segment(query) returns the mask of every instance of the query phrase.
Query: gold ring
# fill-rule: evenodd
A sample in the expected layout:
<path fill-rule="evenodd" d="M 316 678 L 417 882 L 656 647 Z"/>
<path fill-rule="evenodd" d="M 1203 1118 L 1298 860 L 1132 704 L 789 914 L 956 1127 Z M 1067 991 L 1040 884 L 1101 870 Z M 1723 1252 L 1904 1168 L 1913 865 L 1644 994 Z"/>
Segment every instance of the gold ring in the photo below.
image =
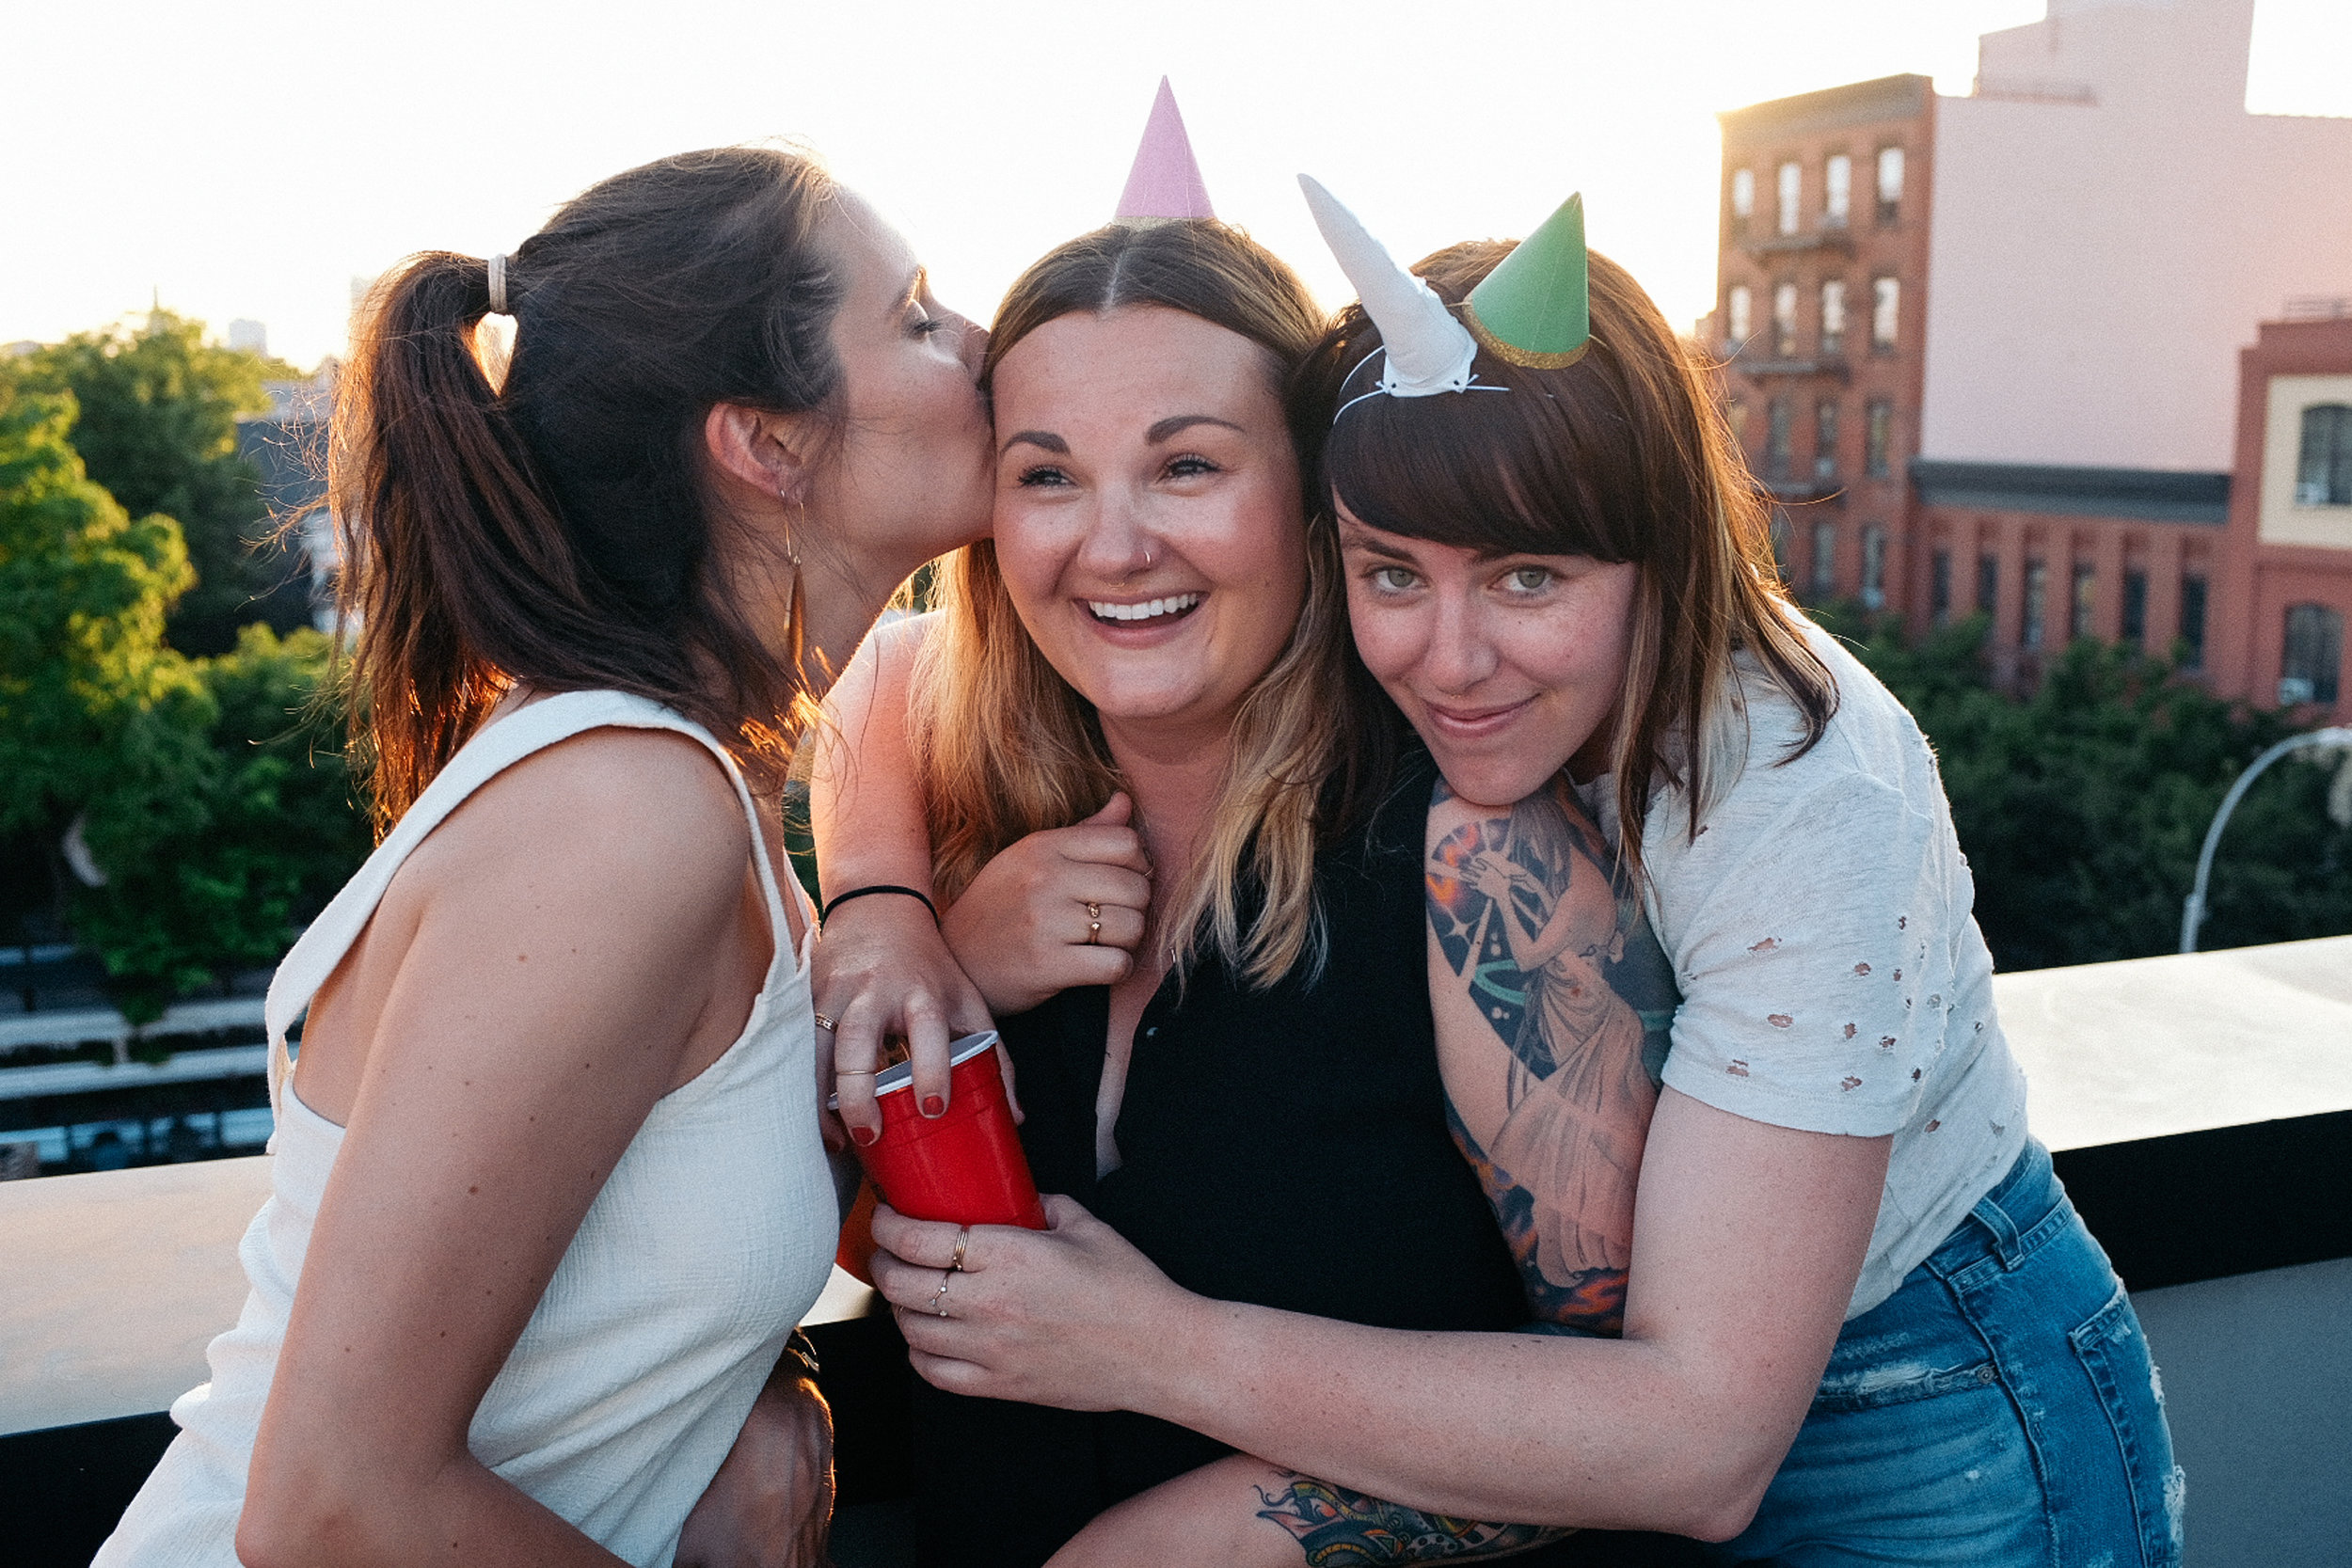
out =
<path fill-rule="evenodd" d="M 829 1033 L 836 1032 L 836 1024 L 835 1021 L 820 1012 L 814 1012 L 813 1019 L 816 1026 Z"/>
<path fill-rule="evenodd" d="M 1101 906 L 1098 902 L 1085 901 L 1085 907 L 1089 915 L 1089 930 L 1086 944 L 1094 945 L 1099 943 Z"/>
<path fill-rule="evenodd" d="M 877 1076 L 877 1069 L 836 1069 L 834 1074 L 836 1078 L 850 1076 Z"/>
<path fill-rule="evenodd" d="M 936 1293 L 933 1306 L 934 1315 L 943 1319 L 950 1316 L 945 1305 L 953 1271 L 943 1271 L 943 1281 Z"/>
<path fill-rule="evenodd" d="M 970 1238 L 968 1226 L 961 1228 L 956 1241 L 949 1268 L 950 1272 L 961 1272 L 965 1266 L 966 1248 Z"/>

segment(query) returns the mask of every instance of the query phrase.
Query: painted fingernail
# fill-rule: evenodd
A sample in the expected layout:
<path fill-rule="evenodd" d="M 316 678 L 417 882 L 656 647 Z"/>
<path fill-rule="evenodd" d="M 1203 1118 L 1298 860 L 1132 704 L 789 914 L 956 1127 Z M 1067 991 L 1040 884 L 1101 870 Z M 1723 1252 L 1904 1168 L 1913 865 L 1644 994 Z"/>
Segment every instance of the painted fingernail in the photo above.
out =
<path fill-rule="evenodd" d="M 935 1118 L 944 1113 L 946 1102 L 942 1097 L 934 1095 L 923 1098 L 920 1108 L 925 1117 Z"/>
<path fill-rule="evenodd" d="M 863 1126 L 853 1126 L 850 1130 L 851 1136 L 860 1147 L 870 1146 L 877 1141 L 879 1133 L 876 1130 Z"/>

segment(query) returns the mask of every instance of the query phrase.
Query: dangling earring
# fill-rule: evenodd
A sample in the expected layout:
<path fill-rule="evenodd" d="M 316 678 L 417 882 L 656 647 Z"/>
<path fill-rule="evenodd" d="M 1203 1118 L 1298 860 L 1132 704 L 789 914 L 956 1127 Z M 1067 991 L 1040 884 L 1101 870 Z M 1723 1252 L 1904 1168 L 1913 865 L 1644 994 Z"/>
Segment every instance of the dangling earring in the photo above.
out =
<path fill-rule="evenodd" d="M 803 562 L 797 542 L 797 532 L 793 523 L 787 522 L 786 526 L 786 554 L 788 562 L 797 572 Z M 793 501 L 786 491 L 779 489 L 779 499 L 791 508 L 795 519 L 804 522 L 805 511 L 804 504 Z"/>

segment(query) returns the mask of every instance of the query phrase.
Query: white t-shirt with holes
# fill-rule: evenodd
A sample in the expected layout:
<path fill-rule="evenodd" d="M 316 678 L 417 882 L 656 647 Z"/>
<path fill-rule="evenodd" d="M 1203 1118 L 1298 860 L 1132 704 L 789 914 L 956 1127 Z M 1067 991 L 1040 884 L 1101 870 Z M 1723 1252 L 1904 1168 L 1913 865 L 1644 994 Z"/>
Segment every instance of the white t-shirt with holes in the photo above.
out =
<path fill-rule="evenodd" d="M 1781 762 L 1802 732 L 1800 712 L 1745 655 L 1737 659 L 1750 738 L 1744 769 L 1692 837 L 1683 795 L 1668 790 L 1652 797 L 1644 830 L 1648 913 L 1682 990 L 1663 1081 L 1677 1091 L 1745 1118 L 1808 1131 L 1895 1140 L 1880 1212 L 1848 1318 L 1882 1303 L 2009 1170 L 2026 1139 L 2024 1078 L 2008 1048 L 1993 1005 L 1991 957 L 1972 915 L 1973 887 L 1929 743 L 1899 701 L 1835 640 L 1806 622 L 1804 634 L 1837 681 L 1839 707 L 1820 741 L 1796 761 Z M 1618 830 L 1611 778 L 1580 790 L 1613 843 Z"/>

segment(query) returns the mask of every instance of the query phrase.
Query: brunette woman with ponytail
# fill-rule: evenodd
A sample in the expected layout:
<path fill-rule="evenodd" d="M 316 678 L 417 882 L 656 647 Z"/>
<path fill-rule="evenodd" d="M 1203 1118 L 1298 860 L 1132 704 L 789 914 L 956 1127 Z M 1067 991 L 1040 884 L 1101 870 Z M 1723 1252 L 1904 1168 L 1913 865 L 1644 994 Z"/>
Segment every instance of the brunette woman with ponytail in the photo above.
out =
<path fill-rule="evenodd" d="M 425 253 L 394 271 L 369 300 L 337 412 L 330 493 L 343 541 L 353 726 L 384 843 L 285 958 L 267 1004 L 278 1115 L 272 1193 L 241 1248 L 252 1289 L 237 1325 L 210 1347 L 212 1381 L 174 1405 L 182 1433 L 97 1560 L 108 1564 L 688 1563 L 729 1555 L 721 1505 L 698 1508 L 758 1400 L 800 1405 L 754 1430 L 822 1441 L 822 1409 L 776 1367 L 787 1335 L 827 1278 L 838 1217 L 818 1129 L 819 1044 L 808 1001 L 809 911 L 781 859 L 776 805 L 795 720 L 909 572 L 985 530 L 992 477 L 973 327 L 937 307 L 904 243 L 803 156 L 735 148 L 678 156 L 616 176 L 575 198 L 510 259 Z M 820 1550 L 827 1470 L 821 1449 L 792 1454 L 811 1529 L 762 1561 Z M 476 339 L 487 313 L 515 319 L 512 359 L 494 384 Z M 308 1008 L 298 1069 L 283 1042 Z"/>

